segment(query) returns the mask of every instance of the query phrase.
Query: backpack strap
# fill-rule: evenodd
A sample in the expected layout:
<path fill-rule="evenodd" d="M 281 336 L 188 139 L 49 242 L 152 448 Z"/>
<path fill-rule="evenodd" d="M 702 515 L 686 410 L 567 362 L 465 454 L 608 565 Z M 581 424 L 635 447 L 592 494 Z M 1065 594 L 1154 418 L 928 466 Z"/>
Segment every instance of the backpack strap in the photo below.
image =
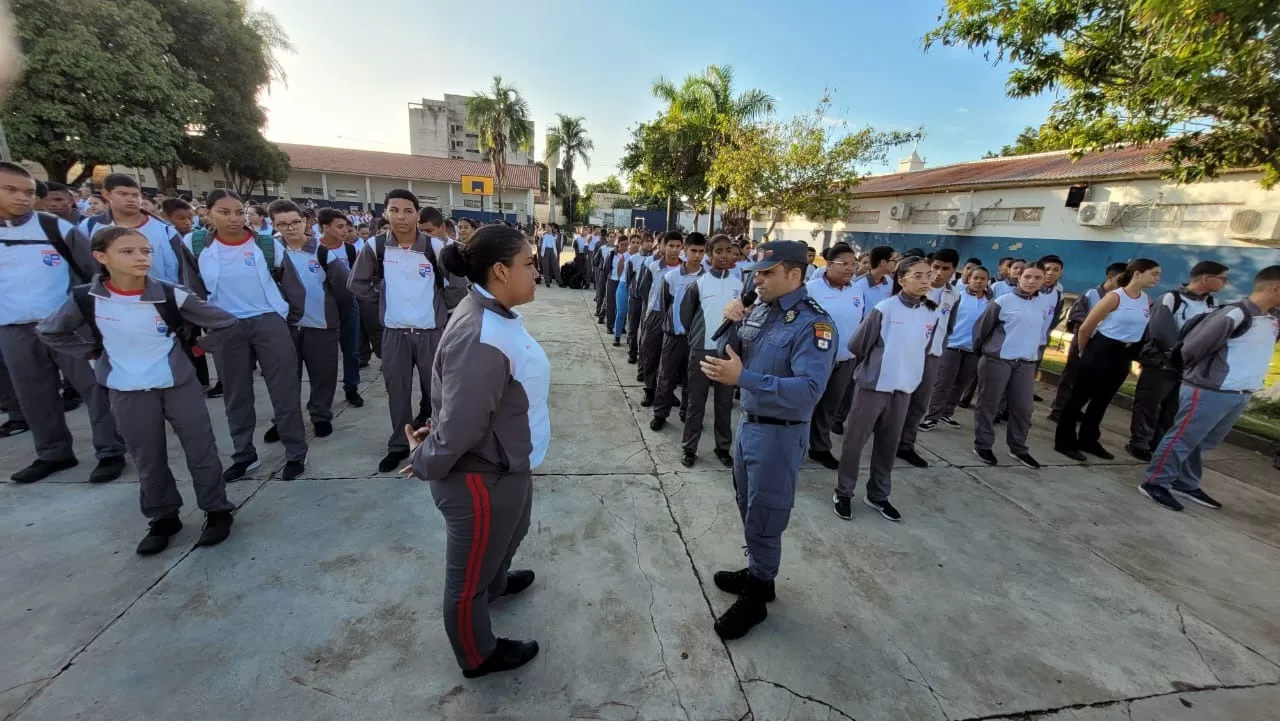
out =
<path fill-rule="evenodd" d="M 82 280 L 92 280 L 78 265 L 72 254 L 70 249 L 65 240 L 57 217 L 43 212 L 36 212 L 37 218 L 40 226 L 48 241 L 62 257 L 76 277 L 75 281 Z"/>
<path fill-rule="evenodd" d="M 348 261 L 348 268 L 353 269 L 356 263 L 357 255 L 354 245 L 350 243 L 344 243 L 345 250 Z"/>
<path fill-rule="evenodd" d="M 444 285 L 443 270 L 438 261 L 434 250 L 433 243 L 434 239 L 428 236 L 425 252 L 426 257 L 431 264 L 436 287 L 438 291 L 443 291 Z"/>
<path fill-rule="evenodd" d="M 329 251 L 327 247 L 318 243 L 317 246 L 317 259 L 321 268 L 327 272 L 327 268 L 329 260 Z"/>
<path fill-rule="evenodd" d="M 95 358 L 100 356 L 103 348 L 101 333 L 96 323 L 96 306 L 94 297 L 90 293 L 90 284 L 72 286 L 71 294 L 82 316 L 84 323 L 88 325 L 95 346 L 89 357 Z"/>

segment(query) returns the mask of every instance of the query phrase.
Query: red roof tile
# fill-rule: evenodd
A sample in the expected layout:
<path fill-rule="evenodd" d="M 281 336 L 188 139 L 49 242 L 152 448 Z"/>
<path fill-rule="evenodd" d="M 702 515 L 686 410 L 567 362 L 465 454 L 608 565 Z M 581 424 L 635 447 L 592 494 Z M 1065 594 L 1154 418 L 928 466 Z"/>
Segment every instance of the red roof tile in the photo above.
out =
<path fill-rule="evenodd" d="M 453 183 L 459 183 L 462 175 L 492 176 L 491 164 L 485 162 L 352 149 L 280 143 L 279 147 L 290 156 L 291 167 L 302 170 Z M 512 165 L 507 166 L 505 187 L 524 189 L 537 189 L 539 179 L 536 165 Z"/>

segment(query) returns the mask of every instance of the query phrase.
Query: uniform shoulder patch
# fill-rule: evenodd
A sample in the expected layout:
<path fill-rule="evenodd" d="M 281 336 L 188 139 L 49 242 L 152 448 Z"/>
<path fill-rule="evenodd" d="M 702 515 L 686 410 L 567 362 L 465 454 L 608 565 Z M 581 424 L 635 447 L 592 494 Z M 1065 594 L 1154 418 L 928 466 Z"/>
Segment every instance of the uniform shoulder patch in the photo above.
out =
<path fill-rule="evenodd" d="M 824 322 L 818 322 L 813 325 L 815 346 L 820 350 L 825 351 L 830 349 L 832 341 L 834 337 L 834 329 L 831 324 Z"/>
<path fill-rule="evenodd" d="M 815 300 L 812 298 L 806 298 L 805 301 L 808 306 L 813 310 L 824 317 L 829 315 L 827 311 Z"/>

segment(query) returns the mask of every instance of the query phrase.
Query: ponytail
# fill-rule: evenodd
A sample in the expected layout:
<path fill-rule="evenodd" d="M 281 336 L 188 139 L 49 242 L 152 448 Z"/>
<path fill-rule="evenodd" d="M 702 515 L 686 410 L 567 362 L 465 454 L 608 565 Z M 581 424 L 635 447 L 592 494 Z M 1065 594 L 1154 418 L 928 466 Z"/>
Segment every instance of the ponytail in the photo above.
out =
<path fill-rule="evenodd" d="M 1133 279 L 1136 274 L 1146 272 L 1161 266 L 1155 260 L 1144 258 L 1138 258 L 1129 262 L 1118 280 L 1118 288 L 1125 288 Z"/>

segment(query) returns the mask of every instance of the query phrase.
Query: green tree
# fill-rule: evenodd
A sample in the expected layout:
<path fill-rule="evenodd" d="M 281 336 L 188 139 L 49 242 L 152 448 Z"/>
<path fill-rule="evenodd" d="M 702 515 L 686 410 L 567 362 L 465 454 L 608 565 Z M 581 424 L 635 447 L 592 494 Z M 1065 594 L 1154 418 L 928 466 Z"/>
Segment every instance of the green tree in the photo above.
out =
<path fill-rule="evenodd" d="M 613 194 L 623 194 L 624 190 L 621 182 L 616 175 L 611 175 L 603 181 L 592 183 L 588 183 L 585 187 L 586 192 L 599 192 Z"/>
<path fill-rule="evenodd" d="M 23 50 L 25 71 L 4 107 L 3 122 L 15 156 L 39 162 L 51 179 L 64 180 L 77 161 L 83 163 L 83 172 L 71 182 L 80 182 L 96 165 L 110 163 L 138 167 L 151 167 L 175 162 L 190 119 L 198 116 L 210 97 L 195 75 L 176 60 L 174 52 L 178 40 L 153 6 L 143 0 L 77 3 L 73 8 L 55 0 L 15 0 L 12 5 Z"/>
<path fill-rule="evenodd" d="M 489 154 L 498 196 L 498 207 L 502 208 L 502 195 L 505 182 L 508 150 L 513 148 L 526 151 L 532 148 L 533 135 L 527 102 L 516 88 L 503 82 L 500 75 L 494 75 L 492 86 L 486 91 L 477 92 L 466 100 L 466 128 L 478 134 L 480 148 Z"/>
<path fill-rule="evenodd" d="M 1249 0 L 1090 0 L 1082 3 L 1063 0 L 948 0 L 939 26 L 924 37 L 926 49 L 936 44 L 981 48 L 992 62 L 1012 62 L 1006 90 L 1012 97 L 1029 97 L 1048 91 L 1060 92 L 1049 117 L 1077 154 L 1120 143 L 1147 143 L 1173 136 L 1159 154 L 1173 165 L 1167 176 L 1179 182 L 1193 182 L 1231 167 L 1262 167 L 1265 188 L 1280 182 L 1280 9 L 1280 3 Z"/>
<path fill-rule="evenodd" d="M 290 158 L 281 148 L 259 135 L 250 136 L 232 145 L 227 145 L 224 150 L 236 153 L 218 158 L 218 166 L 222 171 L 227 184 L 242 195 L 248 195 L 257 185 L 262 184 L 266 194 L 265 183 L 280 183 L 288 179 L 290 168 Z"/>
<path fill-rule="evenodd" d="M 574 188 L 573 173 L 576 163 L 581 162 L 584 168 L 590 169 L 590 154 L 594 149 L 594 143 L 587 135 L 583 122 L 584 118 L 567 116 L 563 114 L 557 114 L 557 123 L 548 130 L 546 142 L 546 157 L 549 161 L 558 154 L 567 183 Z M 574 199 L 571 195 L 567 216 L 576 220 L 574 212 Z"/>
<path fill-rule="evenodd" d="M 704 128 L 668 114 L 663 114 L 648 123 L 641 123 L 632 129 L 632 137 L 625 147 L 618 169 L 628 176 L 633 196 L 644 199 L 644 203 L 648 208 L 667 206 L 667 227 L 674 227 L 679 198 L 703 195 L 707 189 L 706 177 L 709 167 L 704 151 Z"/>
<path fill-rule="evenodd" d="M 1013 144 L 1002 146 L 998 152 L 987 152 L 983 158 L 1007 157 L 1070 149 L 1071 145 L 1070 141 L 1048 123 L 1038 128 L 1029 125 L 1018 135 Z"/>
<path fill-rule="evenodd" d="M 635 205 L 634 201 L 628 197 L 621 197 L 614 200 L 611 205 L 611 209 L 632 209 Z"/>

